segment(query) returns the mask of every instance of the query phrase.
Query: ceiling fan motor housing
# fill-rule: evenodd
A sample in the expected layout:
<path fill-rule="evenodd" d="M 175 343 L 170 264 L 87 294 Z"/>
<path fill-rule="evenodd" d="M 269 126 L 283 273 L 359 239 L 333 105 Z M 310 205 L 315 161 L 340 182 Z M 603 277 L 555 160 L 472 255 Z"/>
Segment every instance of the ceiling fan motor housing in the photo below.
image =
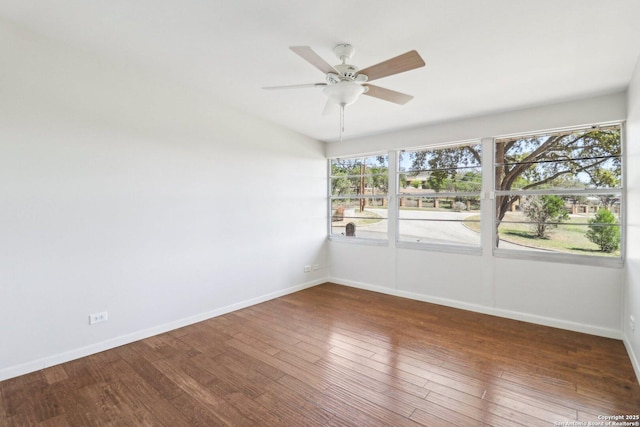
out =
<path fill-rule="evenodd" d="M 339 64 L 333 67 L 339 72 L 341 76 L 349 80 L 353 80 L 357 74 L 358 68 L 352 65 L 348 64 Z"/>
<path fill-rule="evenodd" d="M 349 44 L 339 44 L 334 48 L 334 52 L 338 58 L 343 62 L 333 67 L 339 72 L 340 80 L 346 80 L 351 81 L 355 80 L 359 82 L 365 82 L 367 78 L 363 76 L 356 80 L 356 77 L 359 77 L 357 73 L 359 69 L 351 64 L 347 64 L 346 61 L 352 58 L 355 52 L 355 48 Z"/>

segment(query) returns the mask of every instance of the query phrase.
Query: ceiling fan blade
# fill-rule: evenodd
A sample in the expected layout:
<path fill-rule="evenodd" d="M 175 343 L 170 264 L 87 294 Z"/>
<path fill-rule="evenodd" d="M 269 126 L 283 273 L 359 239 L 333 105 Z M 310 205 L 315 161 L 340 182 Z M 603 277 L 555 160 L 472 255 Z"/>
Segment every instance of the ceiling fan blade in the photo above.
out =
<path fill-rule="evenodd" d="M 325 74 L 330 73 L 334 73 L 338 74 L 334 67 L 329 64 L 317 54 L 308 46 L 291 46 L 290 49 L 308 62 L 313 65 Z"/>
<path fill-rule="evenodd" d="M 370 96 L 375 97 L 380 99 L 398 104 L 403 105 L 410 101 L 413 97 L 413 96 L 395 91 L 381 87 L 373 85 L 367 84 L 368 90 L 363 94 Z"/>
<path fill-rule="evenodd" d="M 262 89 L 270 90 L 279 89 L 295 89 L 299 88 L 318 87 L 322 87 L 327 86 L 327 83 L 312 83 L 308 84 L 303 84 L 291 85 L 279 86 L 263 87 Z"/>
<path fill-rule="evenodd" d="M 425 66 L 425 62 L 415 50 L 413 50 L 400 55 L 380 63 L 361 70 L 357 73 L 366 75 L 368 77 L 368 81 L 371 81 L 388 76 L 404 72 Z"/>

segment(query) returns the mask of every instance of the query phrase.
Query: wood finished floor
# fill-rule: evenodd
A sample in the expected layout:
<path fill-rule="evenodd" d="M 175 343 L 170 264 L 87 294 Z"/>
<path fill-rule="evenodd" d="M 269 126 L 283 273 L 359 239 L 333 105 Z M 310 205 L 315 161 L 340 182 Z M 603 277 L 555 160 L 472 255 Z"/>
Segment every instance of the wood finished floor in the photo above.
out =
<path fill-rule="evenodd" d="M 444 425 L 548 426 L 567 421 L 600 421 L 598 415 L 640 414 L 640 389 L 622 342 L 535 325 L 329 284 L 325 284 L 151 338 L 0 383 L 0 424 L 12 426 L 94 426 L 106 425 L 199 426 L 335 426 L 342 425 L 439 426 Z"/>

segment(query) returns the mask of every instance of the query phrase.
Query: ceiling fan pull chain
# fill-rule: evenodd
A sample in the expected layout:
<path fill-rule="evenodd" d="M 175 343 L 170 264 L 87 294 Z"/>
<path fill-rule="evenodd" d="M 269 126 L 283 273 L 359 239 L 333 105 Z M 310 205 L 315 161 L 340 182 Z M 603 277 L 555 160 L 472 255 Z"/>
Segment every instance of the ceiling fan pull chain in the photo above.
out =
<path fill-rule="evenodd" d="M 342 138 L 344 131 L 344 109 L 345 111 L 344 105 L 341 105 L 340 108 L 340 142 L 342 142 Z"/>

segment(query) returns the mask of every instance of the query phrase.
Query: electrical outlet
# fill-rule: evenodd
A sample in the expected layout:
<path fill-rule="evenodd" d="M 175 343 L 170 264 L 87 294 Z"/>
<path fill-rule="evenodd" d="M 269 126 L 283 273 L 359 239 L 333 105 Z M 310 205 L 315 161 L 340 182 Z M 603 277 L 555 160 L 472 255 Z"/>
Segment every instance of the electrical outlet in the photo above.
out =
<path fill-rule="evenodd" d="M 89 315 L 89 324 L 92 325 L 98 323 L 103 322 L 108 320 L 108 312 L 104 311 L 106 312 L 94 313 Z"/>
<path fill-rule="evenodd" d="M 635 319 L 631 314 L 630 318 L 629 323 L 630 321 L 630 327 L 631 331 L 635 331 Z"/>
<path fill-rule="evenodd" d="M 311 272 L 311 266 L 309 265 L 305 265 L 304 268 L 304 272 L 307 273 Z"/>
<path fill-rule="evenodd" d="M 315 264 L 312 266 L 312 270 L 315 271 L 319 269 L 320 267 L 320 265 L 319 264 Z"/>

